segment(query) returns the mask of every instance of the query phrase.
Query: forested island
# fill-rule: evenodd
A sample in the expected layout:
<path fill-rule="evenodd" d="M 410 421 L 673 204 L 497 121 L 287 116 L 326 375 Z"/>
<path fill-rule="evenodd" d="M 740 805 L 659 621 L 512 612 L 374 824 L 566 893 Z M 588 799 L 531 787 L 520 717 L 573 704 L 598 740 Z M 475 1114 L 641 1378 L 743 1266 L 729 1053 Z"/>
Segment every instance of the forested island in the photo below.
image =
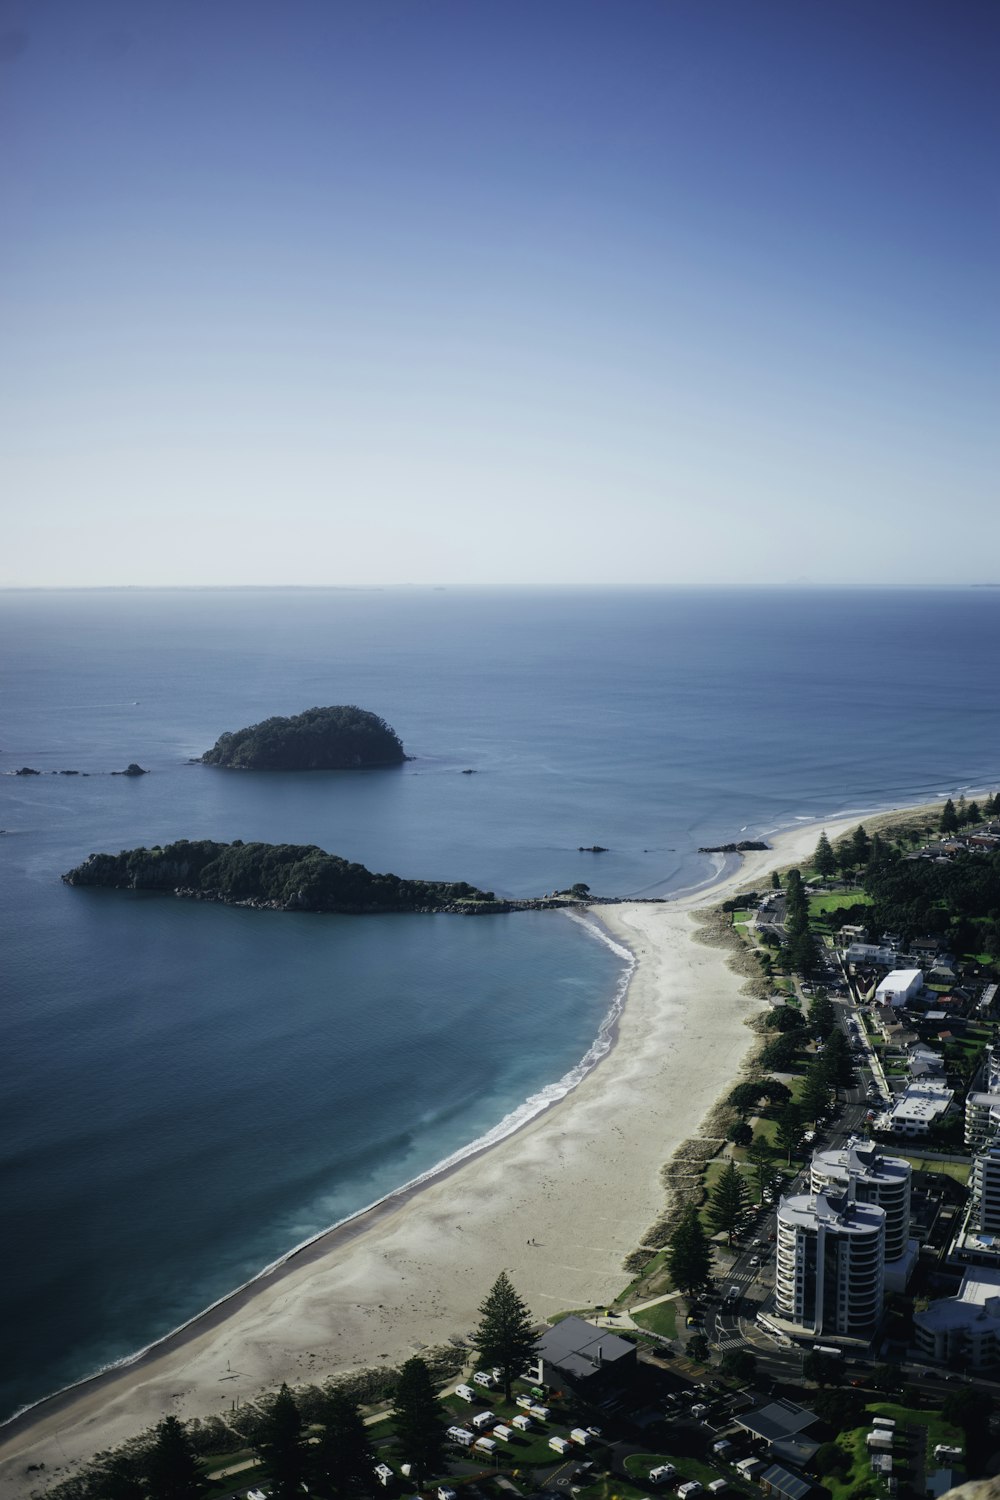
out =
<path fill-rule="evenodd" d="M 292 717 L 272 717 L 237 731 L 224 733 L 200 759 L 202 764 L 245 770 L 290 771 L 363 769 L 401 764 L 408 758 L 397 735 L 382 718 L 355 705 L 314 707 Z"/>
<path fill-rule="evenodd" d="M 402 879 L 392 874 L 378 874 L 314 846 L 180 840 L 167 846 L 124 850 L 118 854 L 96 853 L 62 877 L 66 884 L 168 893 L 231 904 L 262 906 L 283 910 L 350 914 L 454 910 L 494 902 L 493 892 L 484 892 L 464 882 L 439 882 Z"/>

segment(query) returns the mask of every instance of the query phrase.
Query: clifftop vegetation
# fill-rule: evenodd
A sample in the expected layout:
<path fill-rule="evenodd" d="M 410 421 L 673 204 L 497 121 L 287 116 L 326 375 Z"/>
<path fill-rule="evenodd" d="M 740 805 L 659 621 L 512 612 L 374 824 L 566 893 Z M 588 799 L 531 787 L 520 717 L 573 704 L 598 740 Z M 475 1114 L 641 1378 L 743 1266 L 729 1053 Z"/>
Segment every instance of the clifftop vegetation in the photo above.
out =
<path fill-rule="evenodd" d="M 400 764 L 407 759 L 398 736 L 384 720 L 371 712 L 352 705 L 342 706 L 314 707 L 292 717 L 275 717 L 219 737 L 215 745 L 201 757 L 202 763 L 237 769 L 290 771 L 359 769 Z"/>
<path fill-rule="evenodd" d="M 392 874 L 377 874 L 313 846 L 181 840 L 166 846 L 125 850 L 116 855 L 98 852 L 62 877 L 69 884 L 111 888 L 183 893 L 232 904 L 260 904 L 286 910 L 351 913 L 438 910 L 463 902 L 493 901 L 493 893 L 481 891 L 464 882 L 436 882 L 402 879 Z"/>

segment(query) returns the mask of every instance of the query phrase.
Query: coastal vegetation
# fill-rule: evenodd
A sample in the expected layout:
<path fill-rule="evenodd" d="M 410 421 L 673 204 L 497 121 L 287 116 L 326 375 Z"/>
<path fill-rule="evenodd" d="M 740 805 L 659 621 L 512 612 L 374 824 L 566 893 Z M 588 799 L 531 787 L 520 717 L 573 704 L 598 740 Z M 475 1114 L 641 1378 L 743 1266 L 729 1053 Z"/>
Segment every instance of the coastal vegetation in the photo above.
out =
<path fill-rule="evenodd" d="M 176 893 L 234 904 L 263 905 L 282 910 L 349 913 L 419 911 L 451 909 L 459 903 L 492 902 L 494 896 L 463 882 L 440 882 L 402 879 L 393 874 L 378 874 L 314 846 L 181 840 L 168 845 L 122 851 L 118 854 L 96 853 L 62 877 L 70 885 Z"/>
<path fill-rule="evenodd" d="M 402 1367 L 394 1401 L 393 1416 L 397 1451 L 403 1460 L 410 1464 L 412 1477 L 418 1486 L 431 1474 L 441 1473 L 445 1467 L 445 1431 L 444 1412 L 437 1399 L 430 1371 L 424 1360 L 415 1356 L 406 1361 Z"/>
<path fill-rule="evenodd" d="M 536 1355 L 537 1341 L 529 1308 L 517 1293 L 505 1270 L 499 1276 L 479 1309 L 480 1321 L 473 1336 L 473 1345 L 483 1365 L 499 1369 L 505 1398 L 510 1401 L 513 1381 Z"/>
<path fill-rule="evenodd" d="M 353 705 L 312 708 L 292 717 L 273 717 L 234 732 L 225 732 L 201 758 L 203 764 L 244 770 L 289 771 L 360 769 L 402 764 L 407 758 L 400 740 L 388 724 L 376 714 Z"/>

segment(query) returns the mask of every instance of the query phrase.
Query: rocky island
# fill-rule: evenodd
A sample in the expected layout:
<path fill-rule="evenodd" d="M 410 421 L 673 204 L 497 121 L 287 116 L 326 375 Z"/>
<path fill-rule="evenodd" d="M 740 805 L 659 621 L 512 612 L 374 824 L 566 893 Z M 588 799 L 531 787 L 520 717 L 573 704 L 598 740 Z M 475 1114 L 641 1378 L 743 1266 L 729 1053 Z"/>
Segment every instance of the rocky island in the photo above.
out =
<path fill-rule="evenodd" d="M 732 842 L 714 846 L 703 846 L 698 849 L 698 853 L 740 853 L 766 851 L 770 848 L 766 842 L 758 840 L 743 840 L 738 842 Z"/>
<path fill-rule="evenodd" d="M 202 764 L 245 770 L 292 771 L 361 769 L 402 764 L 407 758 L 398 736 L 385 721 L 372 712 L 351 705 L 312 708 L 292 717 L 273 717 L 237 731 L 222 734 L 212 748 L 199 758 Z"/>
<path fill-rule="evenodd" d="M 116 855 L 97 852 L 61 878 L 70 885 L 167 893 L 228 904 L 264 907 L 279 910 L 352 914 L 476 909 L 484 904 L 493 910 L 494 895 L 462 882 L 439 882 L 402 879 L 392 874 L 377 874 L 314 846 L 181 840 L 166 846 L 125 850 Z"/>

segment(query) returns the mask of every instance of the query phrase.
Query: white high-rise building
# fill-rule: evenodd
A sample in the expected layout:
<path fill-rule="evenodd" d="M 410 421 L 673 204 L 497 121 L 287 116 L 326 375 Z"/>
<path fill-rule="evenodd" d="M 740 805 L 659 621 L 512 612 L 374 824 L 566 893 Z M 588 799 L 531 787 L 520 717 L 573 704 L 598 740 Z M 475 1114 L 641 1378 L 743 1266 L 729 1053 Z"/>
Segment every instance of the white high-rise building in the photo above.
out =
<path fill-rule="evenodd" d="M 810 1185 L 813 1192 L 845 1193 L 850 1201 L 878 1205 L 886 1212 L 885 1242 L 886 1262 L 894 1262 L 907 1255 L 910 1225 L 911 1165 L 905 1158 L 886 1155 L 873 1143 L 858 1137 L 852 1137 L 844 1148 L 818 1151 L 813 1154 L 810 1172 Z"/>
<path fill-rule="evenodd" d="M 981 1236 L 1000 1236 L 1000 1144 L 993 1144 L 975 1157 L 970 1181 L 971 1195 L 971 1207 L 968 1225 Z"/>
<path fill-rule="evenodd" d="M 981 1148 L 995 1137 L 1000 1129 L 1000 1046 L 993 1044 L 987 1051 L 980 1077 L 980 1086 L 967 1094 L 965 1110 L 965 1144 L 974 1149 Z"/>
<path fill-rule="evenodd" d="M 805 1332 L 837 1337 L 869 1339 L 877 1328 L 883 1309 L 886 1210 L 877 1205 L 853 1201 L 846 1195 L 821 1192 L 782 1199 L 777 1213 L 777 1255 L 775 1301 L 777 1316 Z"/>

